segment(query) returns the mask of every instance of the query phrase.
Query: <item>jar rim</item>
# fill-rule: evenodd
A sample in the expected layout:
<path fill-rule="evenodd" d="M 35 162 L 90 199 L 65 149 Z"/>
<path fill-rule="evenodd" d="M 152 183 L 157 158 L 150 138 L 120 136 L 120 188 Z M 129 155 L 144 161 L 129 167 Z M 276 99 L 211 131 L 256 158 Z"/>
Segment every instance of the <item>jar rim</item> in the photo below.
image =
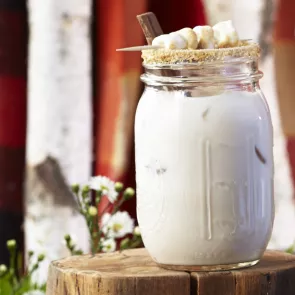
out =
<path fill-rule="evenodd" d="M 239 58 L 232 58 L 222 61 L 212 61 L 205 64 L 193 63 L 169 64 L 150 64 L 145 66 L 145 73 L 141 76 L 141 80 L 148 85 L 166 85 L 170 84 L 185 85 L 200 83 L 244 83 L 255 82 L 262 78 L 263 74 L 258 67 L 258 59 L 246 57 Z"/>

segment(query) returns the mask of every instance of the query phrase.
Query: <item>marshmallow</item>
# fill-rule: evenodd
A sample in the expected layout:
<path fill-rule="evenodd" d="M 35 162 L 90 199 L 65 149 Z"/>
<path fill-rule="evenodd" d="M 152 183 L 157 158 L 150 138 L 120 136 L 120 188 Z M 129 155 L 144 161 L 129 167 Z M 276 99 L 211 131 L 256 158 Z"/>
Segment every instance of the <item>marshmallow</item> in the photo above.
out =
<path fill-rule="evenodd" d="M 216 42 L 218 48 L 229 47 L 237 46 L 239 39 L 238 35 L 232 23 L 232 21 L 228 20 L 230 21 L 225 21 L 217 23 L 215 26 L 213 26 L 214 35 Z"/>
<path fill-rule="evenodd" d="M 153 39 L 152 44 L 154 46 L 159 46 L 164 48 L 165 46 L 165 40 L 170 37 L 166 34 L 164 34 L 159 36 L 158 36 Z"/>
<path fill-rule="evenodd" d="M 165 39 L 165 48 L 168 49 L 183 49 L 187 48 L 187 41 L 179 34 L 175 32 L 168 34 L 169 37 Z"/>
<path fill-rule="evenodd" d="M 203 49 L 214 49 L 215 47 L 215 42 L 214 33 L 213 29 L 209 26 L 197 26 L 193 29 L 197 36 L 198 44 L 198 48 Z"/>
<path fill-rule="evenodd" d="M 187 42 L 187 48 L 190 49 L 196 49 L 198 46 L 198 41 L 197 36 L 193 29 L 189 28 L 184 28 L 176 32 L 177 33 L 183 37 Z"/>
<path fill-rule="evenodd" d="M 166 49 L 183 49 L 187 48 L 187 45 L 188 43 L 185 38 L 184 38 L 178 33 L 174 32 L 169 34 L 164 34 L 157 37 L 153 39 L 152 44 L 152 45 L 156 46 L 160 46 Z"/>

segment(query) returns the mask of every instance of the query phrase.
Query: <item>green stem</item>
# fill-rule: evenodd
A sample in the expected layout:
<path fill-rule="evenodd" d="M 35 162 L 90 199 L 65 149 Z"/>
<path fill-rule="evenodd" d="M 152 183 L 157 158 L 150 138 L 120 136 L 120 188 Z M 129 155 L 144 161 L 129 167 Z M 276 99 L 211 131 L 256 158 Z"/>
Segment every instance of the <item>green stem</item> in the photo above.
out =
<path fill-rule="evenodd" d="M 96 252 L 95 241 L 94 236 L 93 238 L 93 233 L 95 228 L 96 218 L 94 218 L 90 216 L 86 216 L 86 217 L 88 228 L 90 238 L 91 252 L 92 256 L 94 256 Z"/>
<path fill-rule="evenodd" d="M 97 254 L 100 250 L 100 246 L 101 232 L 99 225 L 99 219 L 100 219 L 98 215 L 97 218 L 95 220 L 96 233 L 97 233 L 95 240 L 96 240 L 96 250 L 95 250 Z"/>
<path fill-rule="evenodd" d="M 78 205 L 80 209 L 80 214 L 82 212 L 83 208 L 82 209 L 82 204 L 79 197 L 79 191 L 78 193 L 74 193 L 74 194 L 76 197 L 78 204 Z"/>
<path fill-rule="evenodd" d="M 10 252 L 10 256 L 9 273 L 9 279 L 14 290 L 16 287 L 18 282 L 15 271 L 15 264 L 16 252 L 16 248 L 14 248 L 9 250 Z"/>
<path fill-rule="evenodd" d="M 115 214 L 120 208 L 125 201 L 126 200 L 122 197 L 118 202 L 113 208 L 111 215 Z"/>
<path fill-rule="evenodd" d="M 111 208 L 113 204 L 112 203 L 108 203 L 108 204 L 104 209 L 100 215 L 101 217 Z"/>
<path fill-rule="evenodd" d="M 140 245 L 141 243 L 141 239 L 139 239 L 130 244 L 130 248 L 134 248 Z"/>

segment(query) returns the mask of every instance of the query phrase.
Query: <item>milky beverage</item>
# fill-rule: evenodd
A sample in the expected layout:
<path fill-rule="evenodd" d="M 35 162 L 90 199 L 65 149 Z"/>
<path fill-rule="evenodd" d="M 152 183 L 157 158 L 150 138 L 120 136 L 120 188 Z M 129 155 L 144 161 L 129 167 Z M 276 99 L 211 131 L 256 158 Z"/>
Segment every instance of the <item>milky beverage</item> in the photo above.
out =
<path fill-rule="evenodd" d="M 146 86 L 137 108 L 135 123 L 136 178 L 137 186 L 137 213 L 144 244 L 153 259 L 160 264 L 171 265 L 204 266 L 231 265 L 235 267 L 255 264 L 260 258 L 265 250 L 271 234 L 274 215 L 273 192 L 273 180 L 272 127 L 268 107 L 259 88 L 248 91 L 243 89 L 228 89 L 207 95 L 194 95 L 193 91 L 189 92 L 184 89 L 166 91 Z"/>
<path fill-rule="evenodd" d="M 259 45 L 247 40 L 240 40 L 231 21 L 226 21 L 212 26 L 198 26 L 193 29 L 186 28 L 168 35 L 161 35 L 153 40 L 161 49 L 141 51 L 145 70 L 142 80 L 145 84 L 145 90 L 138 104 L 135 122 L 135 139 L 137 202 L 137 215 L 144 244 L 152 258 L 159 264 L 165 267 L 178 270 L 210 270 L 231 269 L 255 265 L 262 256 L 270 238 L 274 216 L 273 185 L 273 149 L 272 126 L 268 106 L 259 87 L 259 80 L 262 76 L 258 69 L 260 50 Z"/>

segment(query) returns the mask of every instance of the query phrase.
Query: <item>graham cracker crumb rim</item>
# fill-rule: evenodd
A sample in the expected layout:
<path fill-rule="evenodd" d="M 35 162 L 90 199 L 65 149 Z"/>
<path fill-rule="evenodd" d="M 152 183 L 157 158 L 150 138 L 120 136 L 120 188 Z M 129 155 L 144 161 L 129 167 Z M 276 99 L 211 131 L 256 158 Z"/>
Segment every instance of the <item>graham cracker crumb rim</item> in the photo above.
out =
<path fill-rule="evenodd" d="M 151 49 L 142 51 L 143 65 L 165 65 L 172 64 L 170 65 L 183 64 L 188 64 L 193 63 L 200 64 L 212 62 L 217 61 L 223 61 L 228 60 L 231 56 L 233 59 L 238 58 L 258 59 L 260 56 L 260 52 L 261 50 L 258 44 L 253 42 L 254 43 L 241 43 L 240 46 L 226 48 L 212 49 L 198 49 L 194 50 L 190 49 L 175 50 L 163 49 Z"/>

